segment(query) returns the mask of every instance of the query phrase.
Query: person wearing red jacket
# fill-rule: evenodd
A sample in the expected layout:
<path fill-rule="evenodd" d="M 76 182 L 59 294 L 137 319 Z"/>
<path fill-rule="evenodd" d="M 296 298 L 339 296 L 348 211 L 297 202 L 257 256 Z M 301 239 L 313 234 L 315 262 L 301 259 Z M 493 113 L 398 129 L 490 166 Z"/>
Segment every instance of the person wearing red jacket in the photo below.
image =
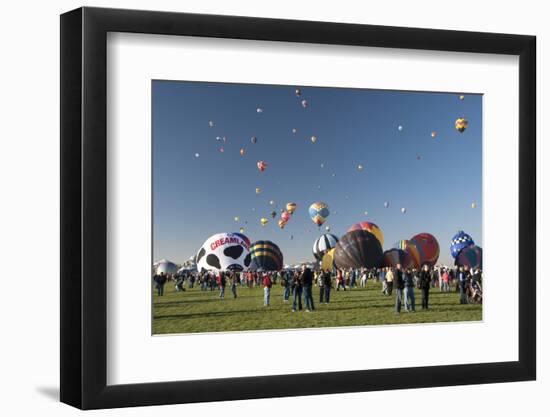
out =
<path fill-rule="evenodd" d="M 269 274 L 265 274 L 263 278 L 262 282 L 264 289 L 264 306 L 267 306 L 266 307 L 270 305 L 270 293 L 272 285 L 272 282 L 270 277 Z"/>

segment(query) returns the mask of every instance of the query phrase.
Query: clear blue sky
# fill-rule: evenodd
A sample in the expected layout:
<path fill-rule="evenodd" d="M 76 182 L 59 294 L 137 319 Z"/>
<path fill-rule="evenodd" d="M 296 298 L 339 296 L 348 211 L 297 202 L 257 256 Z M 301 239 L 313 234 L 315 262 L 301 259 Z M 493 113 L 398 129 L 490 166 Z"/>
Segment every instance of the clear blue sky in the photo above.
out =
<path fill-rule="evenodd" d="M 417 233 L 428 232 L 436 236 L 441 246 L 440 262 L 451 263 L 449 244 L 451 238 L 460 228 L 470 234 L 479 245 L 482 241 L 482 95 L 467 95 L 460 101 L 456 93 L 434 93 L 332 88 L 301 87 L 302 97 L 295 96 L 295 86 L 286 86 L 153 81 L 153 259 L 166 258 L 179 263 L 195 254 L 207 237 L 216 233 L 238 231 L 241 226 L 251 241 L 267 239 L 276 242 L 283 252 L 285 264 L 313 260 L 312 244 L 328 224 L 336 236 L 342 236 L 353 223 L 366 220 L 376 223 L 385 235 L 385 250 L 401 239 L 407 239 Z M 331 213 L 321 230 L 309 219 L 308 206 L 317 200 L 327 203 Z M 277 212 L 290 201 L 297 203 L 297 210 L 283 231 L 269 214 L 274 208 Z M 467 117 L 469 128 L 462 134 L 455 130 L 454 123 L 458 117 Z M 262 173 L 255 167 L 258 160 L 267 161 L 268 168 Z M 271 221 L 264 228 L 260 225 L 261 216 Z M 228 138 L 226 143 L 216 141 L 217 136 Z M 305 98 L 310 106 L 303 108 L 300 103 Z M 312 134 L 318 137 L 316 144 L 310 141 Z M 256 145 L 250 142 L 252 135 L 258 138 Z M 438 132 L 435 139 L 430 136 L 432 131 Z M 263 191 L 256 195 L 255 188 L 260 187 Z M 216 125 L 211 128 L 208 124 L 211 119 Z M 389 208 L 384 208 L 384 201 L 390 202 Z M 238 154 L 245 147 L 245 156 Z M 478 208 L 470 208 L 473 201 Z"/>

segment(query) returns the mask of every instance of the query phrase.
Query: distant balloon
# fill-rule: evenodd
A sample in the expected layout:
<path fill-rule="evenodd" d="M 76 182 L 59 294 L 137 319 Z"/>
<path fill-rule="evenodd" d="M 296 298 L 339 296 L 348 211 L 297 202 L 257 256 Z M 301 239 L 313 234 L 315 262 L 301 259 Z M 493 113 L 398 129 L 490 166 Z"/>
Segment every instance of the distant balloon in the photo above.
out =
<path fill-rule="evenodd" d="M 474 209 L 477 207 L 477 204 L 474 202 L 471 203 L 471 208 Z"/>
<path fill-rule="evenodd" d="M 297 88 L 296 90 L 295 88 L 295 95 L 299 97 L 300 95 L 301 97 L 301 90 Z"/>
<path fill-rule="evenodd" d="M 292 235 L 290 235 L 290 239 L 293 240 L 294 236 Z"/>
<path fill-rule="evenodd" d="M 240 233 L 244 233 L 245 231 L 246 230 L 242 227 L 238 230 L 240 230 Z"/>
<path fill-rule="evenodd" d="M 201 155 L 199 153 L 195 153 L 195 157 L 197 158 Z"/>
<path fill-rule="evenodd" d="M 261 193 L 261 189 L 262 188 L 258 187 L 255 189 L 256 194 L 260 194 Z"/>
<path fill-rule="evenodd" d="M 208 123 L 209 127 L 212 127 L 210 128 L 214 127 L 214 123 L 211 119 Z"/>
<path fill-rule="evenodd" d="M 263 161 L 258 161 L 257 163 L 257 167 L 260 172 L 266 171 L 265 170 L 267 166 L 267 163 Z"/>
<path fill-rule="evenodd" d="M 297 133 L 297 129 L 295 128 L 293 128 L 292 131 L 293 134 Z"/>
<path fill-rule="evenodd" d="M 280 249 L 275 243 L 266 240 L 264 241 L 258 241 L 252 244 L 250 248 L 251 260 L 249 269 L 253 271 L 261 270 L 266 271 L 277 271 L 282 269 L 283 265 L 283 255 Z"/>
<path fill-rule="evenodd" d="M 357 167 L 358 170 L 361 171 L 363 170 L 363 165 L 361 164 L 360 163 Z"/>
<path fill-rule="evenodd" d="M 464 231 L 460 230 L 455 234 L 451 240 L 450 250 L 451 252 L 451 256 L 456 259 L 460 252 L 462 250 L 467 247 L 472 246 L 475 244 L 471 236 L 465 233 Z"/>
<path fill-rule="evenodd" d="M 402 208 L 401 209 L 401 213 L 405 214 L 406 212 L 406 208 L 404 207 Z"/>
<path fill-rule="evenodd" d="M 245 148 L 241 148 L 240 151 L 240 155 L 243 156 L 244 156 L 246 152 Z"/>
<path fill-rule="evenodd" d="M 259 107 L 256 109 L 257 114 L 258 113 L 263 113 L 263 109 Z"/>
<path fill-rule="evenodd" d="M 290 220 L 291 216 L 292 215 L 288 212 L 286 211 L 281 214 L 281 219 L 285 221 L 286 222 L 288 222 Z"/>
<path fill-rule="evenodd" d="M 274 205 L 275 203 L 275 201 L 274 200 L 270 200 L 269 203 L 270 205 Z"/>
<path fill-rule="evenodd" d="M 235 216 L 234 219 L 235 222 L 237 222 L 241 219 L 237 216 Z"/>
<path fill-rule="evenodd" d="M 367 216 L 368 215 L 368 211 L 364 211 L 364 215 Z"/>
<path fill-rule="evenodd" d="M 223 135 L 222 140 L 225 144 L 227 142 L 227 138 L 224 136 Z"/>
<path fill-rule="evenodd" d="M 459 95 L 459 100 L 464 100 L 465 96 L 463 95 Z"/>
<path fill-rule="evenodd" d="M 331 229 L 330 226 L 326 226 L 325 229 L 327 232 L 330 232 Z"/>
<path fill-rule="evenodd" d="M 364 267 L 369 268 L 380 267 L 382 260 L 382 248 L 378 239 L 370 232 L 363 230 L 355 230 L 344 234 L 335 247 L 334 258 L 335 263 L 338 268 L 360 268 Z"/>
<path fill-rule="evenodd" d="M 268 223 L 268 219 L 266 218 L 261 218 L 260 221 L 261 225 L 264 226 Z"/>
<path fill-rule="evenodd" d="M 416 159 L 419 160 L 421 160 L 421 156 L 419 155 L 417 155 Z"/>
<path fill-rule="evenodd" d="M 282 230 L 285 227 L 287 222 L 286 223 L 283 219 L 279 219 L 278 224 L 278 225 Z"/>
<path fill-rule="evenodd" d="M 221 141 L 222 138 L 220 136 L 216 136 L 216 141 Z"/>
<path fill-rule="evenodd" d="M 224 153 L 224 147 L 220 147 L 219 150 L 220 153 Z"/>
<path fill-rule="evenodd" d="M 302 100 L 301 103 L 302 107 L 304 108 L 308 107 L 308 103 L 307 100 Z"/>
<path fill-rule="evenodd" d="M 335 235 L 326 233 L 322 235 L 314 241 L 313 248 L 313 254 L 316 260 L 322 260 L 323 256 L 331 249 L 335 248 L 338 242 L 338 238 Z"/>
<path fill-rule="evenodd" d="M 431 133 L 431 137 L 434 138 L 438 137 L 437 136 L 437 132 L 436 131 L 432 131 Z"/>
<path fill-rule="evenodd" d="M 286 204 L 286 210 L 291 214 L 293 214 L 295 211 L 297 207 L 297 204 L 292 202 L 290 202 Z"/>
<path fill-rule="evenodd" d="M 385 201 L 387 202 L 384 202 L 384 207 L 387 208 L 389 207 L 389 202 Z"/>
<path fill-rule="evenodd" d="M 398 126 L 398 131 L 402 131 L 403 130 L 403 126 L 401 125 Z"/>
<path fill-rule="evenodd" d="M 317 141 L 317 137 L 313 135 L 310 139 L 312 143 L 316 143 Z"/>
<path fill-rule="evenodd" d="M 320 166 L 322 168 L 324 168 L 324 163 L 321 163 Z"/>
<path fill-rule="evenodd" d="M 482 268 L 482 248 L 475 245 L 472 245 L 461 250 L 456 259 L 456 264 L 466 267 L 468 269 L 475 268 L 473 269 Z"/>
<path fill-rule="evenodd" d="M 455 122 L 455 127 L 459 132 L 463 133 L 468 126 L 469 123 L 467 119 L 463 118 L 458 118 Z"/>
<path fill-rule="evenodd" d="M 379 241 L 381 246 L 383 247 L 384 241 L 384 237 L 383 233 L 379 227 L 375 224 L 371 222 L 365 221 L 364 221 L 352 225 L 348 230 L 348 232 L 356 230 L 365 230 L 373 234 Z"/>
<path fill-rule="evenodd" d="M 309 214 L 312 220 L 316 225 L 321 226 L 326 220 L 330 213 L 328 207 L 325 203 L 321 202 L 314 202 L 309 208 Z"/>
<path fill-rule="evenodd" d="M 256 144 L 257 142 L 257 137 L 253 136 L 255 137 L 251 137 L 251 142 L 252 144 Z"/>
<path fill-rule="evenodd" d="M 272 219 L 274 219 L 277 214 L 277 212 L 275 211 L 270 212 L 272 213 L 268 213 L 270 214 Z"/>
<path fill-rule="evenodd" d="M 430 266 L 434 266 L 437 262 L 440 253 L 440 249 L 439 244 L 436 238 L 432 235 L 428 233 L 421 233 L 414 236 L 409 241 L 415 245 L 419 253 L 419 260 L 420 266 L 427 264 Z"/>

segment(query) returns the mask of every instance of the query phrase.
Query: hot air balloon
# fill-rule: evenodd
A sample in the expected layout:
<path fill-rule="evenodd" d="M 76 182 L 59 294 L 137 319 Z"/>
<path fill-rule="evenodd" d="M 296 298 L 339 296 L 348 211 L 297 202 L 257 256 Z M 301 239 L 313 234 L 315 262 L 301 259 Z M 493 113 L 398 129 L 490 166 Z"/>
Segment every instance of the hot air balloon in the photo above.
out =
<path fill-rule="evenodd" d="M 360 163 L 357 167 L 358 170 L 361 171 L 363 170 L 363 165 L 361 164 Z"/>
<path fill-rule="evenodd" d="M 256 187 L 255 192 L 257 193 L 255 194 L 260 194 L 261 192 L 261 188 L 260 187 Z"/>
<path fill-rule="evenodd" d="M 367 216 L 368 215 L 368 211 L 364 211 L 364 215 Z"/>
<path fill-rule="evenodd" d="M 245 148 L 241 148 L 240 151 L 240 155 L 243 156 L 244 156 L 246 152 Z"/>
<path fill-rule="evenodd" d="M 244 233 L 245 229 L 242 227 L 238 230 L 240 230 L 240 233 Z"/>
<path fill-rule="evenodd" d="M 252 144 L 256 144 L 257 142 L 257 136 L 256 138 L 255 136 L 251 138 L 251 142 Z"/>
<path fill-rule="evenodd" d="M 286 222 L 288 222 L 290 220 L 291 216 L 292 215 L 288 212 L 286 211 L 281 214 L 281 219 L 285 221 Z"/>
<path fill-rule="evenodd" d="M 211 119 L 208 123 L 209 127 L 212 127 L 210 128 L 214 127 L 214 123 Z"/>
<path fill-rule="evenodd" d="M 459 95 L 459 100 L 464 100 L 465 96 L 463 95 Z"/>
<path fill-rule="evenodd" d="M 297 88 L 296 90 L 295 88 L 295 95 L 299 97 L 301 96 L 301 90 Z"/>
<path fill-rule="evenodd" d="M 197 158 L 201 155 L 199 153 L 195 153 L 195 157 Z"/>
<path fill-rule="evenodd" d="M 416 245 L 412 242 L 408 240 L 399 240 L 394 246 L 395 249 L 399 249 L 404 251 L 408 255 L 410 259 L 410 264 L 405 267 L 420 268 L 420 254 Z"/>
<path fill-rule="evenodd" d="M 474 209 L 477 207 L 477 204 L 474 202 L 471 203 L 471 208 Z"/>
<path fill-rule="evenodd" d="M 336 266 L 343 269 L 348 268 L 359 268 L 364 267 L 368 268 L 379 267 L 382 261 L 382 248 L 377 238 L 370 232 L 363 230 L 354 230 L 341 237 L 335 248 L 334 259 Z"/>
<path fill-rule="evenodd" d="M 321 261 L 321 268 L 326 271 L 328 270 L 329 271 L 333 270 L 334 266 L 334 256 L 335 248 L 332 248 L 327 251 L 324 255 Z"/>
<path fill-rule="evenodd" d="M 467 247 L 472 246 L 475 244 L 471 236 L 467 234 L 463 231 L 458 231 L 451 240 L 450 248 L 452 257 L 456 259 L 461 250 Z"/>
<path fill-rule="evenodd" d="M 220 136 L 216 136 L 216 141 L 221 141 L 221 137 Z"/>
<path fill-rule="evenodd" d="M 321 202 L 314 202 L 309 208 L 309 214 L 312 220 L 316 225 L 321 226 L 326 220 L 330 213 L 328 207 L 325 203 Z"/>
<path fill-rule="evenodd" d="M 292 131 L 293 134 L 296 134 L 297 133 L 297 129 L 295 128 L 293 128 Z"/>
<path fill-rule="evenodd" d="M 316 260 L 322 260 L 323 256 L 331 249 L 335 248 L 338 242 L 338 238 L 335 235 L 327 233 L 322 235 L 316 239 L 313 245 L 313 254 Z"/>
<path fill-rule="evenodd" d="M 290 202 L 286 204 L 286 210 L 291 214 L 293 214 L 295 211 L 297 207 L 297 204 L 293 202 Z"/>
<path fill-rule="evenodd" d="M 265 170 L 267 166 L 267 163 L 263 161 L 258 161 L 257 163 L 257 167 L 260 172 L 266 171 Z"/>
<path fill-rule="evenodd" d="M 200 248 L 196 256 L 197 268 L 199 272 L 203 269 L 217 271 L 242 271 L 247 269 L 250 263 L 250 241 L 244 234 L 235 232 L 233 233 L 220 233 L 209 237 Z"/>
<path fill-rule="evenodd" d="M 270 205 L 274 205 L 275 204 L 274 200 L 270 200 L 269 203 Z"/>
<path fill-rule="evenodd" d="M 399 263 L 405 268 L 411 268 L 415 266 L 409 254 L 403 250 L 394 248 L 388 250 L 383 253 L 383 258 L 382 265 L 385 267 L 396 267 Z"/>
<path fill-rule="evenodd" d="M 326 226 L 325 229 L 327 232 L 330 232 L 331 229 L 330 226 Z"/>
<path fill-rule="evenodd" d="M 482 269 L 482 248 L 475 245 L 473 245 L 462 249 L 456 259 L 456 264 L 463 266 L 468 269 L 474 268 L 475 269 L 479 268 Z"/>
<path fill-rule="evenodd" d="M 385 201 L 387 202 L 384 202 L 384 207 L 387 208 L 389 207 L 389 202 Z"/>
<path fill-rule="evenodd" d="M 310 139 L 312 143 L 316 143 L 317 139 L 317 137 L 313 135 Z"/>
<path fill-rule="evenodd" d="M 259 107 L 256 109 L 256 112 L 260 114 L 261 113 L 263 113 L 263 109 Z"/>
<path fill-rule="evenodd" d="M 398 126 L 398 131 L 402 131 L 403 130 L 403 126 L 401 125 Z"/>
<path fill-rule="evenodd" d="M 383 246 L 384 242 L 384 237 L 383 233 L 379 227 L 375 224 L 371 222 L 365 221 L 364 221 L 352 225 L 348 230 L 349 233 L 349 231 L 358 230 L 364 230 L 368 231 L 376 236 L 376 237 L 379 241 L 381 246 Z"/>
<path fill-rule="evenodd" d="M 219 150 L 220 153 L 224 153 L 224 148 L 222 147 L 220 147 Z"/>
<path fill-rule="evenodd" d="M 412 237 L 410 240 L 416 247 L 419 253 L 419 258 L 420 266 L 427 264 L 430 266 L 434 266 L 437 262 L 439 256 L 440 250 L 439 244 L 436 238 L 432 235 L 428 233 L 421 233 Z"/>
<path fill-rule="evenodd" d="M 405 214 L 406 212 L 406 208 L 404 207 L 402 208 L 401 209 L 401 213 Z"/>
<path fill-rule="evenodd" d="M 252 270 L 277 271 L 282 269 L 283 265 L 283 255 L 278 246 L 274 243 L 267 240 L 254 242 L 250 249 L 251 261 L 249 269 Z"/>
<path fill-rule="evenodd" d="M 282 230 L 285 227 L 287 222 L 282 219 L 279 219 L 278 224 L 278 225 Z"/>
<path fill-rule="evenodd" d="M 469 124 L 467 119 L 463 118 L 458 118 L 455 122 L 455 129 L 462 133 L 462 131 L 463 133 L 468 126 L 468 124 Z"/>
<path fill-rule="evenodd" d="M 306 101 L 305 99 L 301 101 L 301 104 L 303 108 L 309 107 L 308 106 L 308 104 L 307 99 Z"/>
<path fill-rule="evenodd" d="M 438 137 L 437 136 L 437 132 L 436 131 L 432 131 L 431 133 L 431 137 L 434 138 Z"/>
<path fill-rule="evenodd" d="M 222 136 L 222 140 L 225 144 L 227 142 L 227 138 L 224 136 L 223 138 Z"/>
<path fill-rule="evenodd" d="M 270 214 L 272 218 L 275 218 L 277 214 L 275 211 L 272 211 Z"/>
<path fill-rule="evenodd" d="M 240 220 L 238 216 L 235 216 L 234 219 L 235 222 L 238 222 Z"/>
<path fill-rule="evenodd" d="M 268 223 L 268 219 L 266 218 L 261 218 L 260 221 L 261 225 L 264 226 Z"/>
<path fill-rule="evenodd" d="M 178 269 L 177 265 L 165 259 L 164 259 L 160 261 L 159 261 L 155 268 L 155 273 L 158 274 L 164 273 L 165 274 L 170 274 L 172 275 L 176 273 Z"/>

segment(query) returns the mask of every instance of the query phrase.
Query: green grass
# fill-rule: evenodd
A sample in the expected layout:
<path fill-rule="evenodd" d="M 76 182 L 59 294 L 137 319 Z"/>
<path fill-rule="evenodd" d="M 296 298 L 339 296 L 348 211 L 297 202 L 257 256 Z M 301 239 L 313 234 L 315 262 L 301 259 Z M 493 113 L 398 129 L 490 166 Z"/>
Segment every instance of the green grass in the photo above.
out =
<path fill-rule="evenodd" d="M 224 300 L 220 300 L 218 291 L 202 291 L 197 287 L 179 293 L 175 292 L 173 283 L 166 283 L 164 297 L 159 297 L 153 291 L 153 334 L 163 334 L 232 331 L 332 327 L 414 323 L 425 323 L 482 320 L 482 306 L 477 304 L 460 305 L 458 292 L 442 293 L 437 289 L 430 290 L 430 310 L 421 310 L 421 297 L 419 291 L 415 289 L 416 303 L 416 313 L 406 313 L 403 308 L 400 315 L 394 314 L 395 293 L 390 297 L 381 294 L 381 284 L 369 282 L 367 288 L 342 291 L 332 290 L 330 305 L 318 304 L 319 288 L 313 287 L 313 296 L 316 310 L 310 313 L 304 311 L 292 312 L 292 295 L 288 303 L 283 303 L 282 297 L 283 289 L 279 284 L 273 287 L 271 293 L 271 306 L 263 307 L 263 289 L 259 287 L 251 289 L 238 286 L 238 297 L 234 299 L 228 285 Z"/>

